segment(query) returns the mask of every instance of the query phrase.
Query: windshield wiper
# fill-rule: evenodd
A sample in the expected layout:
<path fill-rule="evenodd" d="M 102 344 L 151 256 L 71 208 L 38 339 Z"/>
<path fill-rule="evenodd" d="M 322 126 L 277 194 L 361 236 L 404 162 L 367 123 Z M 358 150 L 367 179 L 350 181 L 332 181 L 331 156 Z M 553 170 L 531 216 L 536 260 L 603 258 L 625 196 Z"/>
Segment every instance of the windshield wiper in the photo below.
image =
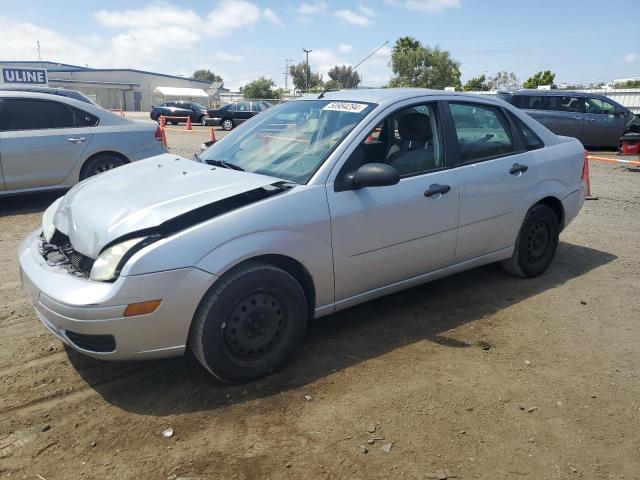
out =
<path fill-rule="evenodd" d="M 244 171 L 244 168 L 224 160 L 213 160 L 207 159 L 206 163 L 216 166 L 229 169 L 240 171 Z"/>

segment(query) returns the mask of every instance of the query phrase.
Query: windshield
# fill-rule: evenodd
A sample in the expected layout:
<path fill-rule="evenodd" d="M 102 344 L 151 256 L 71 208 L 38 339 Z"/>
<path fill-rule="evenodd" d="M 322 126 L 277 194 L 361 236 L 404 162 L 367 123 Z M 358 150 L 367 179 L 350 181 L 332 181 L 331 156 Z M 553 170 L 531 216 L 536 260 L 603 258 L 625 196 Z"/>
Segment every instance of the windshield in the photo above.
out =
<path fill-rule="evenodd" d="M 196 102 L 191 102 L 190 105 L 198 109 L 202 110 L 206 110 L 207 108 L 201 104 L 200 104 Z"/>
<path fill-rule="evenodd" d="M 334 149 L 344 138 L 376 105 L 367 103 L 321 100 L 303 100 L 287 102 L 267 110 L 255 117 L 244 127 L 230 134 L 204 151 L 201 155 L 202 160 L 219 165 L 230 164 L 246 171 L 268 175 L 299 183 L 306 183 Z"/>

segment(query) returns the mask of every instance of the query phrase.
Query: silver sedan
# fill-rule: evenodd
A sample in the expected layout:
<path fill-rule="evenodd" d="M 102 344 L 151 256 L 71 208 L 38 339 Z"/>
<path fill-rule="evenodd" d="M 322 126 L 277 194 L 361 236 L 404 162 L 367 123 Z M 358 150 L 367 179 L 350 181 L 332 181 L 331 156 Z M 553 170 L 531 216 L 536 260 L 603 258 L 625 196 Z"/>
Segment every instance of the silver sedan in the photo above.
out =
<path fill-rule="evenodd" d="M 542 274 L 554 257 L 560 231 L 574 219 L 585 201 L 584 149 L 577 140 L 558 136 L 502 100 L 414 88 L 333 92 L 286 102 L 250 120 L 202 153 L 201 164 L 166 154 L 135 163 L 82 182 L 46 210 L 41 227 L 22 242 L 19 253 L 23 282 L 41 321 L 66 344 L 92 357 L 121 360 L 177 356 L 190 349 L 209 372 L 226 381 L 245 381 L 264 376 L 283 363 L 302 338 L 307 321 L 395 291 L 492 262 L 502 262 L 508 272 L 528 278 Z"/>
<path fill-rule="evenodd" d="M 148 121 L 131 121 L 95 105 L 59 95 L 9 90 L 3 91 L 0 87 L 0 195 L 40 190 L 69 188 L 85 178 L 140 159 L 167 152 L 162 145 L 157 123 Z"/>

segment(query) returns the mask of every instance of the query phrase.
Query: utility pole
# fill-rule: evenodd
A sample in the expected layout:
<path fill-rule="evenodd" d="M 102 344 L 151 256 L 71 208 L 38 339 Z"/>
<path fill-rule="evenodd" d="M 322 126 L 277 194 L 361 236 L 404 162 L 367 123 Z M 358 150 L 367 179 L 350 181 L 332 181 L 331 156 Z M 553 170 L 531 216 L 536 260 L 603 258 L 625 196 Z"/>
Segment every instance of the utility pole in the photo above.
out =
<path fill-rule="evenodd" d="M 285 59 L 285 69 L 284 73 L 285 79 L 285 89 L 288 93 L 288 83 L 289 67 L 291 63 L 294 60 L 289 59 Z"/>
<path fill-rule="evenodd" d="M 38 57 L 38 61 L 42 61 L 41 54 L 41 49 L 39 40 L 37 40 L 37 47 Z"/>
<path fill-rule="evenodd" d="M 309 90 L 309 59 L 309 53 L 313 50 L 309 49 L 304 49 L 303 47 L 303 52 L 305 52 L 306 56 L 306 91 L 308 94 Z"/>

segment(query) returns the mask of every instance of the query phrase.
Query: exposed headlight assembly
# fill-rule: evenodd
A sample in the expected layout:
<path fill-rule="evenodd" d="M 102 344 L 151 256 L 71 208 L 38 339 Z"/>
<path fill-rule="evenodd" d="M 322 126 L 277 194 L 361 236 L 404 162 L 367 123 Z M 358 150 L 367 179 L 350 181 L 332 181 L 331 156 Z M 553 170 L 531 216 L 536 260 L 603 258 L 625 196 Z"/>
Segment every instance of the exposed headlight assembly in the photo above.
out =
<path fill-rule="evenodd" d="M 155 236 L 146 236 L 138 237 L 126 240 L 111 246 L 102 251 L 94 262 L 90 274 L 90 279 L 98 281 L 113 281 L 117 277 L 127 261 L 138 251 L 158 239 L 160 237 Z"/>
<path fill-rule="evenodd" d="M 42 221 L 42 228 L 44 239 L 45 237 L 46 242 L 50 242 L 55 232 L 56 228 L 54 224 L 54 218 L 57 211 L 60 203 L 63 197 L 61 197 L 56 200 L 47 208 L 43 214 Z"/>

